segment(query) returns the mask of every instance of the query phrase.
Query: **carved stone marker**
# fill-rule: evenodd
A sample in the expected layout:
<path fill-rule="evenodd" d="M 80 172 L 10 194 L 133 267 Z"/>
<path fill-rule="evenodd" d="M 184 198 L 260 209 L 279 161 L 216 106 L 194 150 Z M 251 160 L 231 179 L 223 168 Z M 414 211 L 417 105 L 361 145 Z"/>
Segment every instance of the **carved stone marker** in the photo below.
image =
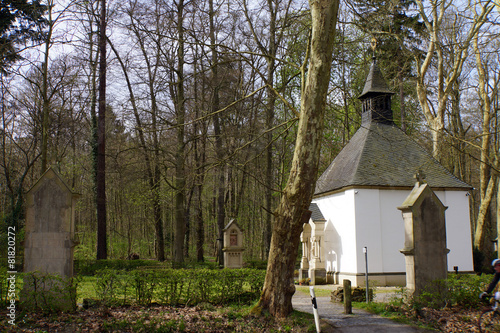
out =
<path fill-rule="evenodd" d="M 74 194 L 53 168 L 49 168 L 37 182 L 28 192 L 26 198 L 26 218 L 24 248 L 24 272 L 37 272 L 41 278 L 48 275 L 57 275 L 61 277 L 61 281 L 69 281 L 73 276 L 73 260 L 74 248 L 77 244 L 74 236 L 75 204 L 79 194 Z M 40 287 L 34 284 L 36 279 L 32 277 L 32 281 L 25 281 L 24 296 L 30 301 L 32 289 Z M 63 286 L 56 289 L 54 283 L 60 284 L 60 282 L 49 282 L 44 278 L 45 288 L 64 290 Z M 61 301 L 61 309 L 67 309 L 69 305 Z"/>
<path fill-rule="evenodd" d="M 229 268 L 243 268 L 243 263 L 242 252 L 244 251 L 243 244 L 243 233 L 241 228 L 237 224 L 233 218 L 228 224 L 223 231 L 224 233 L 223 247 L 224 257 L 224 267 Z"/>
<path fill-rule="evenodd" d="M 309 271 L 310 249 L 311 226 L 308 222 L 307 222 L 303 227 L 303 231 L 300 236 L 300 240 L 302 245 L 302 254 L 301 263 L 299 271 L 299 282 L 301 282 L 309 277 Z"/>
<path fill-rule="evenodd" d="M 429 186 L 417 175 L 417 183 L 409 195 L 398 209 L 402 211 L 405 229 L 405 235 L 404 248 L 400 251 L 405 255 L 406 267 L 406 280 L 408 292 L 414 296 L 420 295 L 422 291 L 432 289 L 435 293 L 440 291 L 435 289 L 440 287 L 438 284 L 432 284 L 432 281 L 447 279 L 447 255 L 449 251 L 446 246 L 446 242 L 445 207 Z"/>

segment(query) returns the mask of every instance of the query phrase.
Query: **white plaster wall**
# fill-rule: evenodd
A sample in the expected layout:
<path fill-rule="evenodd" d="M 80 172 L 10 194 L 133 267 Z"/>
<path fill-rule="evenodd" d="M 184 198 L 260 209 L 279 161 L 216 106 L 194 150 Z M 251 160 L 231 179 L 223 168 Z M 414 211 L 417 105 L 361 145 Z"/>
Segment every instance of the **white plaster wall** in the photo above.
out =
<path fill-rule="evenodd" d="M 405 260 L 404 256 L 400 251 L 404 246 L 404 224 L 401 211 L 397 209 L 403 203 L 405 198 L 410 194 L 410 190 L 405 191 L 397 190 L 381 190 L 380 200 L 381 212 L 381 218 L 384 222 L 382 225 L 382 234 L 383 254 L 386 259 L 384 261 L 383 272 L 405 272 Z"/>
<path fill-rule="evenodd" d="M 404 247 L 404 226 L 401 211 L 397 209 L 409 194 L 410 190 L 351 189 L 344 192 L 330 195 L 313 200 L 318 206 L 326 219 L 325 230 L 325 249 L 326 257 L 325 267 L 327 271 L 332 271 L 350 273 L 365 273 L 365 265 L 363 247 L 368 247 L 368 254 L 369 272 L 376 273 L 405 272 L 405 256 L 398 251 Z M 469 202 L 466 191 L 435 191 L 437 195 L 444 205 L 450 207 L 446 210 L 447 238 L 447 245 L 450 250 L 448 257 L 448 268 L 451 272 L 454 266 L 458 266 L 460 271 L 473 271 L 472 250 L 470 229 Z"/>
<path fill-rule="evenodd" d="M 473 271 L 473 263 L 472 242 L 468 191 L 435 191 L 436 194 L 443 204 L 449 208 L 445 212 L 447 236 L 447 246 L 450 251 L 448 255 L 448 270 L 453 271 L 454 266 L 458 266 L 459 271 Z"/>
<path fill-rule="evenodd" d="M 325 224 L 325 267 L 327 271 L 344 272 L 356 272 L 357 263 L 356 252 L 356 225 L 354 219 L 354 191 L 349 190 L 344 192 L 334 194 L 313 200 L 318 206 L 327 221 Z"/>
<path fill-rule="evenodd" d="M 365 255 L 362 248 L 367 247 L 368 255 L 368 272 L 383 272 L 383 262 L 387 259 L 383 257 L 382 238 L 381 220 L 383 208 L 380 205 L 380 191 L 376 189 L 358 189 L 354 191 L 355 209 L 357 229 L 357 256 L 358 260 L 357 262 L 356 273 L 365 273 Z"/>

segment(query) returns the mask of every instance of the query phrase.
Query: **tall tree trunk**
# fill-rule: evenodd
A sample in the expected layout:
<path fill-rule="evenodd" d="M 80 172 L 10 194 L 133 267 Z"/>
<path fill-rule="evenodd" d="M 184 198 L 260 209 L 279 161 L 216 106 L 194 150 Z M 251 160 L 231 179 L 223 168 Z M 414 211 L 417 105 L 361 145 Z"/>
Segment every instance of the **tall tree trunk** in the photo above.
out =
<path fill-rule="evenodd" d="M 294 154 L 288 182 L 283 192 L 279 206 L 274 213 L 275 217 L 265 282 L 258 307 L 262 309 L 268 309 L 273 316 L 280 318 L 288 316 L 292 310 L 291 300 L 295 290 L 293 277 L 303 223 L 311 216 L 308 208 L 313 195 L 317 176 L 327 94 L 331 68 L 334 39 L 339 4 L 338 0 L 311 0 L 310 4 L 312 20 L 312 35 L 309 68 L 306 82 L 301 95 L 301 111 Z"/>
<path fill-rule="evenodd" d="M 482 125 L 480 171 L 480 203 L 474 239 L 474 247 L 483 252 L 490 250 L 487 246 L 488 242 L 484 241 L 489 233 L 490 217 L 489 211 L 491 202 L 495 192 L 495 187 L 497 184 L 497 174 L 492 172 L 492 163 L 495 170 L 498 166 L 498 155 L 494 151 L 492 157 L 490 146 L 492 142 L 491 124 L 492 120 L 491 100 L 497 96 L 498 92 L 498 79 L 492 87 L 490 83 L 494 81 L 489 77 L 486 65 L 480 51 L 478 37 L 476 34 L 473 41 L 478 79 L 479 97 L 483 121 Z"/>
<path fill-rule="evenodd" d="M 220 106 L 219 91 L 218 64 L 218 59 L 217 42 L 215 32 L 215 14 L 213 4 L 213 0 L 209 0 L 209 25 L 210 43 L 212 65 L 211 67 L 212 77 L 211 115 L 212 113 L 213 115 L 215 140 L 215 151 L 218 165 L 216 169 L 216 176 L 217 180 L 216 195 L 217 196 L 216 203 L 217 239 L 217 261 L 221 266 L 224 265 L 222 248 L 223 232 L 225 225 L 225 193 L 226 189 L 224 156 L 222 134 L 221 123 L 219 113 L 216 113 Z"/>
<path fill-rule="evenodd" d="M 99 45 L 100 62 L 99 63 L 99 89 L 98 112 L 98 128 L 97 157 L 97 226 L 97 259 L 107 259 L 107 230 L 106 187 L 105 180 L 106 182 L 105 172 L 106 168 L 105 163 L 105 134 L 106 92 L 106 0 L 100 0 L 101 9 L 100 16 Z"/>
<path fill-rule="evenodd" d="M 49 0 L 48 3 L 48 29 L 44 44 L 44 61 L 42 65 L 42 85 L 41 89 L 42 101 L 42 117 L 41 130 L 42 134 L 41 147 L 41 168 L 40 173 L 43 174 L 48 167 L 48 147 L 50 106 L 49 89 L 49 76 L 48 72 L 49 54 L 52 42 L 53 31 L 55 23 L 52 16 L 52 13 L 54 2 Z"/>
<path fill-rule="evenodd" d="M 184 85 L 184 73 L 183 69 L 184 63 L 184 38 L 183 17 L 184 1 L 180 0 L 177 5 L 177 17 L 178 49 L 177 59 L 178 61 L 177 76 L 176 113 L 177 131 L 176 136 L 177 144 L 175 156 L 175 225 L 174 248 L 174 264 L 179 265 L 184 262 L 184 244 L 186 231 L 185 210 L 185 187 L 186 183 L 185 166 L 185 108 Z"/>

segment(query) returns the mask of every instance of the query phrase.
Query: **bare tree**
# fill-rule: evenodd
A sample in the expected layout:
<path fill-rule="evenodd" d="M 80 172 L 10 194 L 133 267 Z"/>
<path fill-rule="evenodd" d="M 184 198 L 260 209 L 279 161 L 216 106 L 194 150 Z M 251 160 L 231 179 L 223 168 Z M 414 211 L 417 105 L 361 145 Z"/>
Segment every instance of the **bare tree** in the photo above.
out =
<path fill-rule="evenodd" d="M 493 7 L 491 1 L 487 1 L 481 6 L 481 11 L 464 31 L 462 40 L 457 42 L 453 45 L 443 45 L 441 34 L 447 15 L 454 15 L 458 18 L 459 13 L 450 13 L 453 9 L 451 0 L 431 0 L 429 7 L 420 0 L 416 0 L 421 18 L 423 20 L 428 38 L 426 42 L 426 49 L 422 58 L 420 52 L 415 52 L 417 67 L 416 89 L 421 108 L 431 131 L 433 147 L 433 157 L 440 161 L 445 124 L 445 114 L 448 102 L 456 81 L 461 73 L 472 40 L 486 20 Z M 450 64 L 450 68 L 446 68 L 446 49 L 453 50 L 453 63 Z M 435 92 L 435 98 L 431 97 L 430 91 Z M 429 78 L 434 70 L 436 75 Z M 431 87 L 435 81 L 436 86 Z"/>
<path fill-rule="evenodd" d="M 99 86 L 98 109 L 97 144 L 97 175 L 96 179 L 97 191 L 97 246 L 97 259 L 107 259 L 107 218 L 106 195 L 106 154 L 105 150 L 106 144 L 106 130 L 105 126 L 106 122 L 106 73 L 107 69 L 106 48 L 107 43 L 106 32 L 107 19 L 106 16 L 106 0 L 100 0 L 99 43 Z"/>

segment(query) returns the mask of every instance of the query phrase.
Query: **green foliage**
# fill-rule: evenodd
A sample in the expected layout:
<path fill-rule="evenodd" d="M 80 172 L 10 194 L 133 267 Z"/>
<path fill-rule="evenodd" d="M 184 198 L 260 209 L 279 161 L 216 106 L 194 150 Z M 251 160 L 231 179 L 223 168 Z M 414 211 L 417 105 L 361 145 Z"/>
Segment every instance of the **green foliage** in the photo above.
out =
<path fill-rule="evenodd" d="M 247 260 L 246 263 L 246 268 L 256 269 L 260 269 L 265 270 L 267 267 L 267 260 Z"/>
<path fill-rule="evenodd" d="M 109 269 L 104 269 L 96 273 L 94 285 L 97 299 L 95 303 L 100 304 L 113 305 L 131 303 L 145 305 L 154 304 L 175 305 L 191 305 L 207 303 L 214 304 L 247 303 L 255 300 L 259 297 L 265 276 L 265 271 L 249 269 L 224 269 L 220 270 L 206 269 L 174 269 L 138 270 L 129 271 Z"/>
<path fill-rule="evenodd" d="M 0 268 L 0 306 L 4 309 L 7 304 L 7 295 L 8 291 L 7 276 L 7 268 L 6 268 L 2 266 Z"/>
<path fill-rule="evenodd" d="M 480 306 L 481 302 L 478 296 L 481 292 L 485 290 L 492 278 L 492 275 L 464 275 L 450 274 L 448 279 L 435 281 L 418 297 L 412 300 L 413 307 L 418 308 L 425 306 L 435 308 L 439 308 L 446 305 L 451 306 L 456 305 L 465 308 L 476 308 Z"/>
<path fill-rule="evenodd" d="M 23 283 L 23 287 L 20 294 L 21 304 L 22 309 L 28 311 L 33 311 L 47 313 L 54 313 L 62 311 L 72 311 L 76 310 L 76 292 L 78 280 L 74 278 L 64 278 L 58 275 L 47 274 L 43 274 L 39 272 L 22 273 Z"/>
<path fill-rule="evenodd" d="M 75 275 L 82 275 L 86 276 L 95 275 L 98 271 L 106 269 L 130 271 L 138 268 L 151 267 L 160 267 L 164 264 L 154 260 L 116 260 L 112 259 L 100 260 L 80 260 L 75 260 L 74 265 Z"/>
<path fill-rule="evenodd" d="M 98 298 L 102 304 L 111 305 L 126 304 L 128 300 L 127 298 L 132 282 L 129 274 L 127 274 L 123 271 L 112 269 L 104 269 L 96 272 L 96 281 L 94 287 Z"/>

